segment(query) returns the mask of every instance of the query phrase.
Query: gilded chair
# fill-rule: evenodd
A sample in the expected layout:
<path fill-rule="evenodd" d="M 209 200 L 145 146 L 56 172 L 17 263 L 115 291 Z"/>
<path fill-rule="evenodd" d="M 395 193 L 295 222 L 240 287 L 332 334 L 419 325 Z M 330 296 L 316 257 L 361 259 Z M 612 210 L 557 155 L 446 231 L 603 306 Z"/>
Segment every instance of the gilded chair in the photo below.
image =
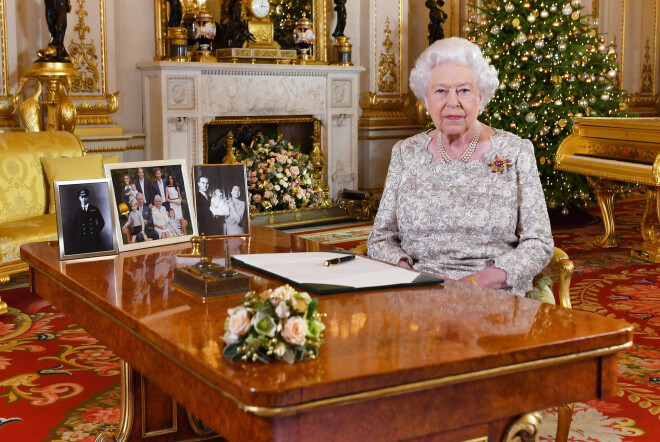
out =
<path fill-rule="evenodd" d="M 574 269 L 573 263 L 565 252 L 555 246 L 553 256 L 548 267 L 557 272 L 558 296 L 558 302 L 560 306 L 568 309 L 572 308 L 570 297 L 570 284 Z M 569 433 L 573 410 L 573 403 L 562 405 L 558 407 L 558 424 L 556 434 L 556 442 L 566 442 Z M 554 304 L 556 303 L 550 287 L 539 284 L 540 278 L 534 278 L 535 290 L 542 295 L 537 299 Z M 356 246 L 353 250 L 354 253 L 365 256 L 367 255 L 367 247 L 365 242 Z"/>

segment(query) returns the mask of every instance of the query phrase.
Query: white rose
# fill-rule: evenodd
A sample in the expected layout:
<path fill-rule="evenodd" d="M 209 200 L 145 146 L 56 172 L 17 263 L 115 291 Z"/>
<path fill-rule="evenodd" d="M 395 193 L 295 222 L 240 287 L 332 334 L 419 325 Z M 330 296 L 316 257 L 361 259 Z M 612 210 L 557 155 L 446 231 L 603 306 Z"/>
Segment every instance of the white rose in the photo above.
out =
<path fill-rule="evenodd" d="M 290 310 L 286 303 L 287 302 L 280 302 L 277 306 L 275 310 L 276 313 L 278 317 L 283 319 L 288 318 L 290 314 Z"/>
<path fill-rule="evenodd" d="M 274 186 L 274 190 L 279 191 L 280 191 L 280 185 L 278 184 Z"/>
<path fill-rule="evenodd" d="M 281 173 L 277 173 L 276 176 L 277 178 L 281 179 L 283 176 L 283 174 Z"/>

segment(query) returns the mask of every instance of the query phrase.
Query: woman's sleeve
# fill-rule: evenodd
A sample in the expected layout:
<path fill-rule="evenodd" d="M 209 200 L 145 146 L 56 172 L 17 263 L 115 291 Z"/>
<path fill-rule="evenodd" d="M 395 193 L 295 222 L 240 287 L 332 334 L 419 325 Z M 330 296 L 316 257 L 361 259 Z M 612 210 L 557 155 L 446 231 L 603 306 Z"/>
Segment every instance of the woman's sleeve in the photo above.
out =
<path fill-rule="evenodd" d="M 403 171 L 403 164 L 401 150 L 402 141 L 399 141 L 392 150 L 385 186 L 374 222 L 372 231 L 367 242 L 368 256 L 379 260 L 396 264 L 404 257 L 412 267 L 413 259 L 400 246 L 400 234 L 398 229 L 397 212 L 398 189 Z"/>
<path fill-rule="evenodd" d="M 520 240 L 516 248 L 498 257 L 494 261 L 495 266 L 507 271 L 507 283 L 520 293 L 531 290 L 533 277 L 544 269 L 549 263 L 554 251 L 554 246 L 545 198 L 540 180 L 532 143 L 528 140 L 524 140 L 516 163 L 517 177 L 517 188 L 518 222 L 516 234 Z"/>

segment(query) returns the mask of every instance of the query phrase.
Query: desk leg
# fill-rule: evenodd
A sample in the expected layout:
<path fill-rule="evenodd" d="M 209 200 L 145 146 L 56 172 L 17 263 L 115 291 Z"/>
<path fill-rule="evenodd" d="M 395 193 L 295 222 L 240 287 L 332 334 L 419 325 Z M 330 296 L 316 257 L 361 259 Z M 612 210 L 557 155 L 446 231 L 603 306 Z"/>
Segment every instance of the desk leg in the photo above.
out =
<path fill-rule="evenodd" d="M 121 410 L 120 421 L 116 432 L 101 434 L 96 437 L 95 442 L 153 441 L 206 440 L 222 440 L 216 433 L 195 416 L 184 408 L 124 361 L 122 361 L 121 372 Z"/>
<path fill-rule="evenodd" d="M 603 218 L 605 232 L 603 236 L 598 237 L 593 241 L 597 246 L 605 248 L 617 247 L 617 240 L 616 240 L 614 219 L 613 212 L 613 204 L 614 196 L 619 192 L 624 189 L 625 185 L 619 182 L 591 177 L 587 176 L 587 180 L 594 189 L 596 194 L 598 203 L 600 207 Z"/>
<path fill-rule="evenodd" d="M 519 416 L 515 421 L 513 421 L 507 429 L 502 439 L 503 442 L 511 442 L 516 441 L 529 442 L 538 440 L 538 426 L 540 425 L 544 412 L 542 411 L 538 411 L 534 412 L 528 413 Z"/>

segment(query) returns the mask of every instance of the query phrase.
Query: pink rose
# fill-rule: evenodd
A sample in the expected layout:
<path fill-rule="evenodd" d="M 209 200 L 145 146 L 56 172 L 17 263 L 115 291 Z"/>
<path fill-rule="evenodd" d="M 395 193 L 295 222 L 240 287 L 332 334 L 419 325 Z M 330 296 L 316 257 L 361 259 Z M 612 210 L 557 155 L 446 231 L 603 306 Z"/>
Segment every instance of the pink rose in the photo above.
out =
<path fill-rule="evenodd" d="M 297 166 L 293 166 L 289 169 L 291 170 L 291 174 L 295 176 L 299 175 L 299 168 Z"/>
<path fill-rule="evenodd" d="M 234 310 L 234 312 L 230 315 L 229 320 L 227 327 L 227 330 L 231 335 L 239 337 L 245 334 L 249 329 L 251 325 L 249 316 L 247 310 L 243 308 L 239 308 L 238 310 Z"/>
<path fill-rule="evenodd" d="M 272 190 L 274 187 L 272 183 L 268 183 L 267 185 L 267 189 L 270 190 Z"/>
<path fill-rule="evenodd" d="M 260 203 L 262 198 L 261 195 L 257 194 L 254 194 L 252 198 L 255 203 Z"/>
<path fill-rule="evenodd" d="M 285 324 L 281 333 L 283 338 L 288 342 L 294 345 L 300 346 L 304 345 L 306 339 L 306 335 L 308 331 L 308 326 L 306 320 L 299 316 L 295 316 L 288 319 Z"/>

